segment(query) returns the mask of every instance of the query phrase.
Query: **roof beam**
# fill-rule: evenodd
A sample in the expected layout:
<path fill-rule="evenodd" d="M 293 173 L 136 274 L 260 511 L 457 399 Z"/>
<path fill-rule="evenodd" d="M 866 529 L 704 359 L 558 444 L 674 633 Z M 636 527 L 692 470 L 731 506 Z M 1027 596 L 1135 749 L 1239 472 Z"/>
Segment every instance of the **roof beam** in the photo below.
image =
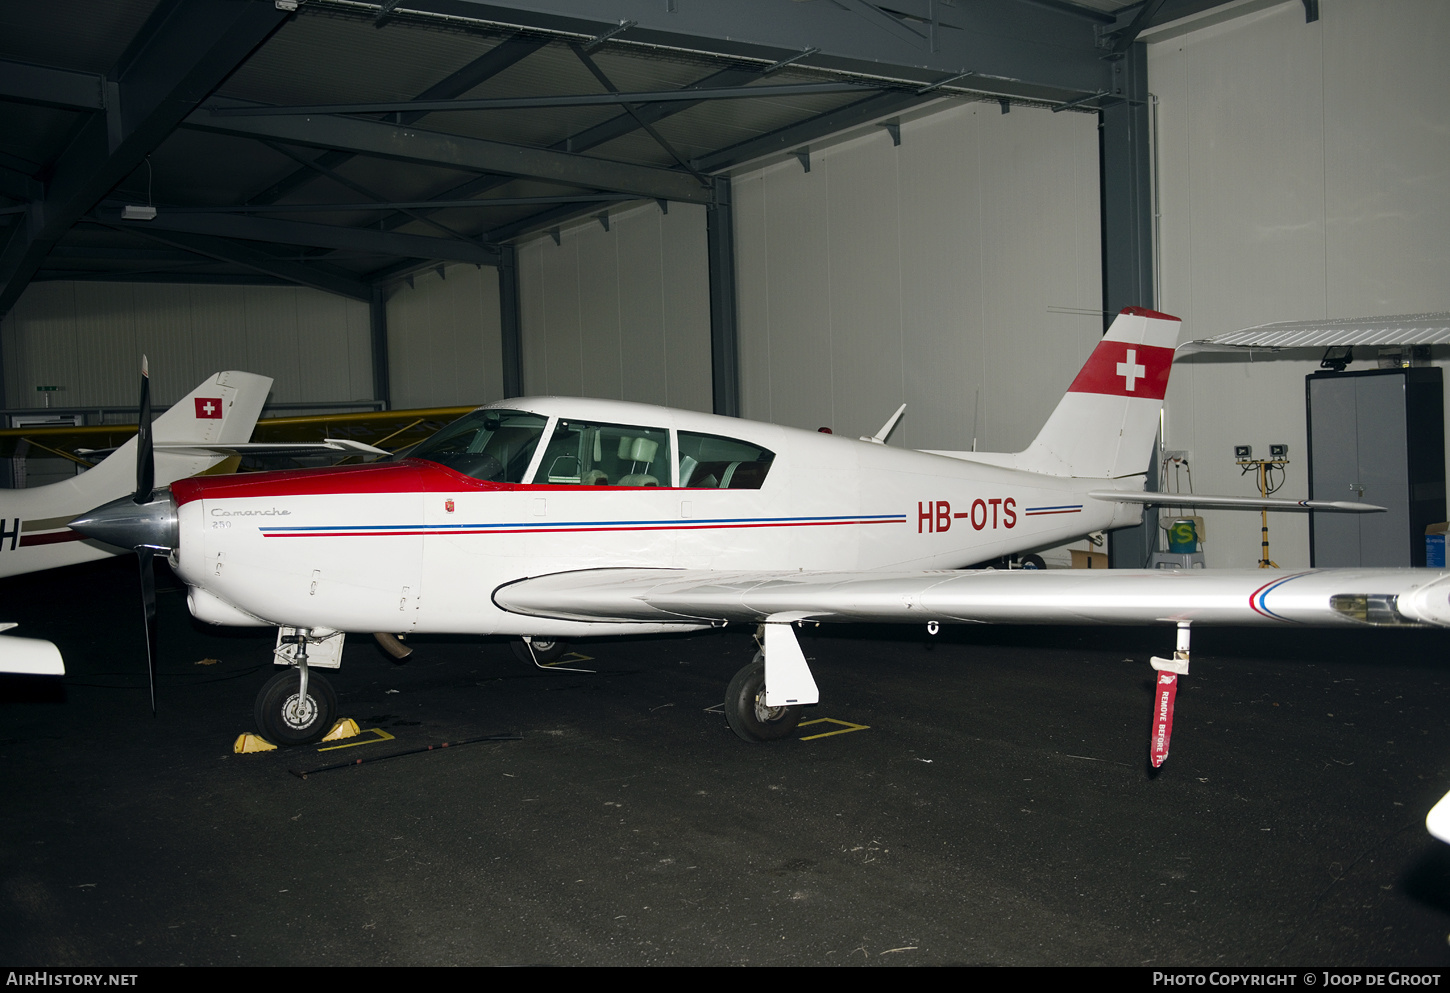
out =
<path fill-rule="evenodd" d="M 478 111 L 687 102 L 694 104 L 708 100 L 761 98 L 847 93 L 869 93 L 881 88 L 857 83 L 840 82 L 770 85 L 584 94 L 439 100 L 421 99 L 410 101 L 318 105 L 217 107 L 213 112 L 215 117 L 246 117 L 301 116 L 323 114 L 402 114 L 415 120 L 429 113 L 460 111 Z"/>
<path fill-rule="evenodd" d="M 188 0 L 158 5 L 106 82 L 106 110 L 92 113 L 57 160 L 50 164 L 51 177 L 45 199 L 31 204 L 23 223 L 13 224 L 0 250 L 0 315 L 9 311 L 58 239 L 119 182 L 130 174 L 199 102 L 212 92 L 288 15 L 265 0 Z"/>
<path fill-rule="evenodd" d="M 71 109 L 95 111 L 105 108 L 104 78 L 97 74 L 41 66 L 0 58 L 0 99 Z"/>
<path fill-rule="evenodd" d="M 662 168 L 634 165 L 578 155 L 338 116 L 241 118 L 219 117 L 210 107 L 197 109 L 185 119 L 187 127 L 286 143 L 326 148 L 469 171 L 525 177 L 572 186 L 634 194 L 641 197 L 700 203 L 710 203 L 713 193 L 689 175 Z M 241 101 L 217 101 L 216 107 L 243 105 Z"/>
<path fill-rule="evenodd" d="M 811 48 L 815 50 L 796 65 L 923 84 L 970 70 L 985 92 L 1028 99 L 1057 100 L 1109 88 L 1111 80 L 1096 45 L 1095 20 L 1061 5 L 1000 0 L 977 0 L 949 5 L 936 0 L 892 0 L 889 6 L 864 0 L 794 3 L 783 0 L 733 0 L 729 3 L 662 3 L 658 0 L 616 0 L 604 6 L 593 0 L 408 0 L 410 9 L 567 34 L 579 41 L 631 21 L 607 45 L 651 45 L 773 63 Z"/>
<path fill-rule="evenodd" d="M 118 206 L 107 204 L 95 212 L 102 223 L 127 231 L 148 234 L 155 230 L 360 252 L 385 256 L 403 256 L 417 259 L 455 261 L 495 266 L 500 258 L 497 246 L 467 243 L 457 240 L 381 231 L 371 228 L 360 228 L 276 219 L 218 214 L 174 213 L 161 209 L 153 221 L 122 221 Z"/>
<path fill-rule="evenodd" d="M 264 252 L 220 238 L 147 228 L 141 232 L 145 237 L 163 244 L 222 262 L 239 265 L 263 275 L 278 278 L 288 282 L 359 300 L 371 300 L 371 288 L 369 284 L 331 266 L 301 263 L 277 259 Z"/>
<path fill-rule="evenodd" d="M 505 40 L 486 53 L 421 93 L 418 100 L 449 99 L 467 92 L 520 61 L 547 44 L 546 39 L 515 35 Z M 299 169 L 253 198 L 250 202 L 273 203 L 311 181 L 316 175 L 316 170 Z M 344 151 L 327 151 L 316 160 L 316 165 L 326 169 L 335 169 L 353 157 L 352 153 Z M 399 123 L 412 125 L 421 115 L 403 115 Z"/>
<path fill-rule="evenodd" d="M 636 109 L 636 114 L 622 113 L 550 146 L 552 151 L 583 152 L 638 130 L 642 121 L 652 124 L 699 105 L 693 102 L 647 105 Z M 735 67 L 718 71 L 681 90 L 687 92 L 694 88 L 720 87 L 741 85 L 759 77 L 766 71 L 766 67 L 754 68 Z M 442 193 L 436 199 L 443 203 L 476 196 L 509 182 L 511 177 L 481 176 Z M 382 219 L 379 226 L 388 231 L 415 220 L 412 216 L 398 214 Z"/>
<path fill-rule="evenodd" d="M 801 146 L 847 129 L 868 123 L 875 119 L 893 115 L 941 96 L 940 92 L 921 93 L 914 91 L 889 91 L 883 93 L 692 160 L 692 164 L 697 170 L 707 173 L 717 172 L 762 157 L 791 151 Z"/>

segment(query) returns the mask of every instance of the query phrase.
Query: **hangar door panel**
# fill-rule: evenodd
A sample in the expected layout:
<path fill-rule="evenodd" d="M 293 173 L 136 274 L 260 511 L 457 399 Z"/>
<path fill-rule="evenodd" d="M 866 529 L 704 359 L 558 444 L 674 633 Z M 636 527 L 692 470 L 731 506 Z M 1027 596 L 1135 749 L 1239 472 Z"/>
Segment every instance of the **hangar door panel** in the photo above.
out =
<path fill-rule="evenodd" d="M 1306 379 L 1311 498 L 1360 500 L 1385 507 L 1387 512 L 1366 514 L 1320 513 L 1311 514 L 1311 563 L 1317 567 L 1359 566 L 1376 567 L 1424 566 L 1425 559 L 1423 535 L 1426 525 L 1445 518 L 1444 456 L 1441 370 L 1432 368 L 1313 374 Z"/>

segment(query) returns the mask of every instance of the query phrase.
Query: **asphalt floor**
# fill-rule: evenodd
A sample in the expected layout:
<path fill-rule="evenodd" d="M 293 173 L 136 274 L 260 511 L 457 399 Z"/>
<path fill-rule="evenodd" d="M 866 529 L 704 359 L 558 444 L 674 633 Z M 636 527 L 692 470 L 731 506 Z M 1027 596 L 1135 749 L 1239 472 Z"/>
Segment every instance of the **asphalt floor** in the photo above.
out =
<path fill-rule="evenodd" d="M 594 672 L 544 671 L 518 661 L 502 639 L 414 637 L 414 658 L 396 665 L 365 636 L 350 638 L 334 683 L 341 711 L 365 730 L 345 747 L 234 755 L 233 739 L 252 728 L 253 697 L 270 673 L 271 632 L 209 629 L 191 620 L 174 582 L 161 581 L 159 715 L 149 715 L 134 561 L 121 559 L 0 582 L 5 618 L 62 647 L 66 678 L 0 677 L 0 966 L 767 965 L 1447 966 L 1450 962 L 1450 848 L 1427 835 L 1423 816 L 1450 785 L 1450 684 L 1444 632 L 1195 630 L 1193 670 L 1179 691 L 1171 756 L 1155 776 L 1146 763 L 1154 677 L 1147 657 L 1172 650 L 1171 628 L 925 628 L 822 626 L 801 634 L 823 696 L 793 739 L 761 746 L 737 740 L 717 708 L 729 679 L 755 652 L 749 630 L 583 643 L 565 664 Z"/>

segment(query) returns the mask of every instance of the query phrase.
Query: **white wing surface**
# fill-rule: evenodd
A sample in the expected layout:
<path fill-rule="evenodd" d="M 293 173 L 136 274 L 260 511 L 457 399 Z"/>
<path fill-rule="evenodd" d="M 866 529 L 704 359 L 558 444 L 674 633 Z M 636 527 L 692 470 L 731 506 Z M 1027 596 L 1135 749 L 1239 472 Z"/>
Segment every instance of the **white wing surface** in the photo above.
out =
<path fill-rule="evenodd" d="M 539 617 L 591 621 L 759 622 L 789 614 L 801 619 L 840 622 L 1130 624 L 1185 621 L 1218 625 L 1450 625 L 1450 571 L 1422 569 L 1328 569 L 1291 573 L 1262 570 L 986 570 L 898 573 L 769 573 L 620 569 L 599 569 L 548 575 L 503 585 L 493 595 L 503 610 Z"/>

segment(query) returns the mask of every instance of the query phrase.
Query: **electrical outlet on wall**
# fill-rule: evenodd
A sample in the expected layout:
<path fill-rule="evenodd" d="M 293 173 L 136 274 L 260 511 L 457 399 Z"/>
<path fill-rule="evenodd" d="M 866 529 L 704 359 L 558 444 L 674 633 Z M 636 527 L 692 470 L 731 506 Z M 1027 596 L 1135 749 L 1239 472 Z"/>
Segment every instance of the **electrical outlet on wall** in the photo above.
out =
<path fill-rule="evenodd" d="M 1186 462 L 1190 461 L 1190 452 L 1187 450 L 1165 450 L 1164 455 L 1164 459 L 1171 462 Z"/>

